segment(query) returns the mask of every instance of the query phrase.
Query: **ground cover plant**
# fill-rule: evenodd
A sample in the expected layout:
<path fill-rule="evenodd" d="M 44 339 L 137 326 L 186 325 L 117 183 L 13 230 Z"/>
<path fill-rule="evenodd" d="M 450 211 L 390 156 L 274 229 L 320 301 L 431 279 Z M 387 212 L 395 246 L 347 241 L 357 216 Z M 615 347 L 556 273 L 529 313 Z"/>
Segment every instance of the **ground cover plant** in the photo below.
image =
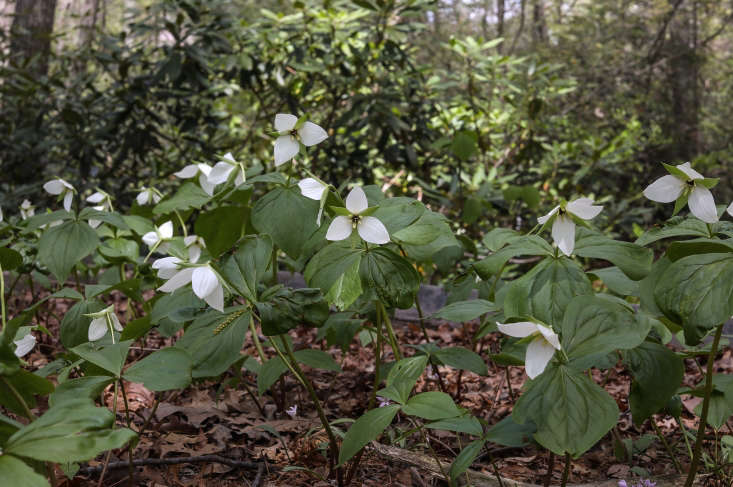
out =
<path fill-rule="evenodd" d="M 659 413 L 681 418 L 680 393 L 701 397 L 697 432 L 679 424 L 684 441 L 673 448 L 661 432 L 656 431 L 670 461 L 691 486 L 699 470 L 709 470 L 712 477 L 726 480 L 728 435 L 717 436 L 733 412 L 729 375 L 714 373 L 724 324 L 733 314 L 733 223 L 724 219 L 733 209 L 716 206 L 711 190 L 718 181 L 699 174 L 689 163 L 663 166 L 670 173 L 650 183 L 643 192 L 649 200 L 674 204 L 675 214 L 689 206 L 690 214 L 659 223 L 631 243 L 613 239 L 593 228 L 592 222 L 604 209 L 585 196 L 560 201 L 526 234 L 498 226 L 473 245 L 481 250 L 469 254 L 444 217 L 414 198 L 385 196 L 377 187 L 345 184 L 336 189 L 319 179 L 318 168 L 309 163 L 309 148 L 327 142 L 329 132 L 304 116 L 277 114 L 271 130 L 274 165 L 251 165 L 229 153 L 214 161 L 186 166 L 176 173 L 180 186 L 166 195 L 152 187 L 141 188 L 131 212 L 120 213 L 103 188 L 84 196 L 62 178 L 48 181 L 43 188 L 57 199 L 59 208 L 41 212 L 26 203 L 16 213 L 6 207 L 2 225 L 2 331 L 0 335 L 0 403 L 3 407 L 0 474 L 12 484 L 47 486 L 75 476 L 81 464 L 103 453 L 102 484 L 111 452 L 127 449 L 132 483 L 135 447 L 153 416 L 162 392 L 185 389 L 197 382 L 227 376 L 226 388 L 245 388 L 254 402 L 268 392 L 275 398 L 284 373 L 301 385 L 319 421 L 311 433 L 326 464 L 321 473 L 298 463 L 288 464 L 344 486 L 357 481 L 365 447 L 381 437 L 399 445 L 417 436 L 435 459 L 445 483 L 471 482 L 467 470 L 489 446 L 534 443 L 565 463 L 561 483 L 568 482 L 570 464 L 608 435 L 632 458 L 634 445 L 618 435 L 619 407 L 604 387 L 612 371 L 626 370 L 633 379 L 626 399 L 636 426 Z M 317 346 L 294 349 L 291 332 L 300 327 L 317 327 L 318 337 L 346 352 L 358 336 L 358 347 L 374 349 L 368 401 L 355 417 L 329 418 L 323 407 L 323 397 L 304 367 L 340 372 L 342 366 Z M 524 365 L 528 378 L 509 413 L 497 423 L 458 405 L 440 375 L 447 367 L 484 376 L 502 367 Z M 418 296 L 422 268 L 439 258 L 460 270 L 451 302 L 431 316 L 458 323 L 479 319 L 469 347 L 439 347 L 429 336 Z M 413 345 L 399 342 L 392 322 L 396 309 L 417 308 L 424 342 Z M 135 383 L 156 394 L 155 407 L 143 426 L 134 430 L 126 391 Z M 23 359 L 46 334 L 63 345 L 50 364 L 31 372 Z M 440 459 L 428 436 L 435 431 L 454 433 L 463 447 L 451 458 Z M 41 324 L 42 308 L 55 300 L 70 300 L 56 335 Z M 21 282 L 28 282 L 32 293 L 46 292 L 9 317 L 5 302 Z M 683 387 L 684 358 L 703 361 L 699 384 Z M 280 268 L 302 270 L 307 287 L 294 288 L 277 282 Z M 488 355 L 493 371 L 477 351 L 487 337 L 502 337 L 500 349 Z M 156 349 L 140 347 L 152 333 L 178 337 L 170 345 Z M 438 379 L 438 389 L 417 391 L 416 383 L 427 373 Z M 295 418 L 299 409 L 281 393 L 280 410 Z M 113 391 L 112 411 L 96 404 L 107 387 Z M 530 268 L 517 270 L 516 257 L 532 257 Z M 391 427 L 397 416 L 411 425 L 405 429 Z M 664 251 L 655 256 L 649 245 L 662 241 Z M 253 346 L 253 355 L 241 353 L 246 338 Z M 246 384 L 250 374 L 256 377 L 256 393 Z M 676 339 L 677 350 L 665 346 Z"/>

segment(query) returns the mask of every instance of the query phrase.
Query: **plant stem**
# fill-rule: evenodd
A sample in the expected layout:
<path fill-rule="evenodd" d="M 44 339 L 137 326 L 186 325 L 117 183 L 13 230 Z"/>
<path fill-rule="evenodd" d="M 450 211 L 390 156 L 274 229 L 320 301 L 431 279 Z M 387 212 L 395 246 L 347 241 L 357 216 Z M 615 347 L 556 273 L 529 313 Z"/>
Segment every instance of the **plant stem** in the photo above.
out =
<path fill-rule="evenodd" d="M 414 421 L 410 417 L 410 422 L 418 429 L 421 435 L 424 442 L 430 451 L 432 456 L 436 463 L 441 473 L 448 483 L 450 484 L 450 479 L 449 475 L 445 472 L 437 454 L 431 445 L 424 431 L 423 425 Z"/>
<path fill-rule="evenodd" d="M 723 328 L 723 322 L 716 329 L 708 358 L 706 376 L 706 380 L 704 396 L 699 426 L 694 447 L 693 455 L 688 476 L 685 483 L 685 487 L 692 487 L 698 468 L 702 451 L 702 444 L 705 432 L 713 387 L 713 380 L 714 363 Z"/>
<path fill-rule="evenodd" d="M 671 458 L 676 470 L 678 474 L 682 474 L 682 470 L 681 466 L 668 442 L 662 433 L 655 420 L 653 416 L 649 419 L 658 437 L 667 451 Z"/>
<path fill-rule="evenodd" d="M 183 219 L 180 214 L 176 209 L 174 212 L 176 215 L 180 223 L 182 230 L 184 238 L 188 236 L 187 231 L 186 225 Z"/>
<path fill-rule="evenodd" d="M 113 422 L 110 429 L 114 430 L 116 425 L 117 402 L 119 386 L 119 382 L 115 380 L 115 386 L 113 400 Z M 99 478 L 98 482 L 97 487 L 102 487 L 104 478 L 111 456 L 112 450 L 108 450 L 104 463 L 104 466 Z"/>
<path fill-rule="evenodd" d="M 382 317 L 386 326 L 388 336 L 393 353 L 397 361 L 402 358 L 396 338 L 389 317 L 385 308 L 381 301 L 377 300 L 376 302 L 377 312 L 382 312 Z"/>
<path fill-rule="evenodd" d="M 286 357 L 281 357 L 291 371 L 307 390 L 316 408 L 320 420 L 329 438 L 330 450 L 330 469 L 333 469 L 334 462 L 338 462 L 338 445 L 336 437 L 332 430 L 323 410 L 319 399 L 314 388 L 301 369 L 288 342 L 283 335 L 280 335 L 280 339 L 287 354 L 289 361 L 284 358 Z M 337 468 L 338 486 L 343 484 L 343 470 L 339 467 Z M 272 343 L 279 354 L 282 354 L 273 341 Z"/>
<path fill-rule="evenodd" d="M 562 478 L 561 487 L 566 487 L 568 480 L 570 471 L 571 459 L 570 453 L 566 453 L 565 456 L 565 465 Z"/>
<path fill-rule="evenodd" d="M 252 313 L 250 313 L 250 321 L 249 325 L 250 331 L 252 335 L 253 342 L 260 358 L 261 362 L 264 363 L 267 359 L 265 354 L 261 343 L 258 336 L 256 327 L 254 323 L 254 319 Z"/>
<path fill-rule="evenodd" d="M 550 486 L 554 469 L 555 460 L 555 456 L 554 452 L 550 451 L 548 461 L 547 472 L 543 483 L 543 487 L 548 487 Z"/>
<path fill-rule="evenodd" d="M 4 330 L 6 326 L 6 314 L 5 293 L 5 289 L 4 276 L 2 266 L 0 263 L 0 299 L 2 319 L 2 329 Z"/>
<path fill-rule="evenodd" d="M 36 418 L 32 412 L 24 399 L 17 390 L 5 377 L 0 375 L 0 380 L 10 391 L 13 396 L 16 400 L 21 406 L 23 410 L 23 414 L 28 418 L 30 422 L 34 421 Z"/>
<path fill-rule="evenodd" d="M 415 298 L 415 303 L 418 314 L 420 327 L 422 331 L 423 336 L 427 344 L 431 343 L 430 339 L 427 332 L 424 322 L 424 317 L 418 297 L 416 293 Z M 446 392 L 446 389 L 439 371 L 437 365 L 431 361 L 431 366 L 433 374 L 437 376 L 438 381 L 441 392 Z M 459 382 L 458 393 L 458 397 L 460 397 L 460 384 Z"/>

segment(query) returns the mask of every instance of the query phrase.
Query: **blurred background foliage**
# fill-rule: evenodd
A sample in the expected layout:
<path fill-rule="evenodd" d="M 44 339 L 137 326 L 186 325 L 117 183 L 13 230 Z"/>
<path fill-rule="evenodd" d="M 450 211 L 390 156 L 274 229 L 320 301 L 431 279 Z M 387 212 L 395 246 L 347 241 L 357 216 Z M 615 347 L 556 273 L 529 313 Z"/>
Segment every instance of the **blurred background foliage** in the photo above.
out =
<path fill-rule="evenodd" d="M 722 178 L 716 193 L 719 205 L 733 200 L 733 1 L 705 0 L 127 0 L 9 0 L 0 3 L 0 204 L 7 213 L 24 199 L 43 200 L 42 183 L 58 175 L 85 191 L 98 186 L 116 195 L 123 206 L 131 204 L 139 187 L 153 185 L 163 190 L 176 183 L 171 173 L 192 162 L 214 162 L 228 150 L 247 164 L 272 167 L 272 121 L 276 112 L 306 114 L 332 135 L 302 162 L 337 188 L 356 181 L 377 185 L 392 195 L 412 195 L 449 217 L 458 233 L 476 237 L 499 224 L 526 231 L 561 198 L 590 196 L 607 205 L 597 225 L 628 236 L 671 210 L 642 202 L 641 189 L 663 172 L 660 162 L 679 164 L 688 160 L 705 176 Z"/>

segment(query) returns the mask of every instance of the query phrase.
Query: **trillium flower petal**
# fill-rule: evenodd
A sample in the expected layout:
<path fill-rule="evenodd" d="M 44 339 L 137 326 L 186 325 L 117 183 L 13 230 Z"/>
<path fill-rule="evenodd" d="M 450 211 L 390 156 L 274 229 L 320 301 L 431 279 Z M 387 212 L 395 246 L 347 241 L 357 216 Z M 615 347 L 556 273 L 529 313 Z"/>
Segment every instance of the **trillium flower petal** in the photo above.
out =
<path fill-rule="evenodd" d="M 507 335 L 518 338 L 523 338 L 532 335 L 538 331 L 538 325 L 533 322 L 523 322 L 509 323 L 505 324 L 497 322 L 498 331 Z"/>
<path fill-rule="evenodd" d="M 575 240 L 575 224 L 572 219 L 564 215 L 559 215 L 555 220 L 552 227 L 552 236 L 559 249 L 567 256 L 571 255 L 574 248 Z"/>
<path fill-rule="evenodd" d="M 554 348 L 558 350 L 561 348 L 558 335 L 550 328 L 539 324 L 537 324 L 537 328 L 547 342 L 551 344 Z"/>
<path fill-rule="evenodd" d="M 692 169 L 690 161 L 682 164 L 676 166 L 676 168 L 680 170 L 686 174 L 690 179 L 704 179 L 704 176 Z"/>
<path fill-rule="evenodd" d="M 222 161 L 228 163 L 232 165 L 237 165 L 237 162 L 231 152 L 227 152 L 222 158 Z"/>
<path fill-rule="evenodd" d="M 165 284 L 161 286 L 158 290 L 162 292 L 172 292 L 188 284 L 192 279 L 192 275 L 195 268 L 184 268 L 171 277 Z"/>
<path fill-rule="evenodd" d="M 338 241 L 346 239 L 351 235 L 352 229 L 352 223 L 349 217 L 343 216 L 336 216 L 327 230 L 326 239 L 332 241 Z"/>
<path fill-rule="evenodd" d="M 309 147 L 317 144 L 328 138 L 327 132 L 321 127 L 314 123 L 306 121 L 298 131 L 302 142 L 305 146 Z"/>
<path fill-rule="evenodd" d="M 681 195 L 685 188 L 685 182 L 674 176 L 670 175 L 666 175 L 658 179 L 648 186 L 643 193 L 646 198 L 653 201 L 663 203 L 667 203 L 675 201 Z"/>
<path fill-rule="evenodd" d="M 63 201 L 63 206 L 66 211 L 70 211 L 74 193 L 68 190 L 65 194 Z"/>
<path fill-rule="evenodd" d="M 530 379 L 534 379 L 542 373 L 553 356 L 555 352 L 555 348 L 542 337 L 539 337 L 528 344 L 525 360 L 525 369 L 527 374 Z"/>
<path fill-rule="evenodd" d="M 290 114 L 276 114 L 274 124 L 275 130 L 279 132 L 284 132 L 292 130 L 295 126 L 298 120 L 297 116 Z"/>
<path fill-rule="evenodd" d="M 223 288 L 217 280 L 217 285 L 211 293 L 204 297 L 204 300 L 213 308 L 221 312 L 225 311 L 224 310 L 224 297 Z"/>
<path fill-rule="evenodd" d="M 275 165 L 279 166 L 287 162 L 297 155 L 300 149 L 300 144 L 292 135 L 286 134 L 277 138 L 274 144 L 274 153 Z"/>
<path fill-rule="evenodd" d="M 151 194 L 150 190 L 146 189 L 144 189 L 137 195 L 136 200 L 139 206 L 147 205 L 150 200 Z"/>
<path fill-rule="evenodd" d="M 86 201 L 90 203 L 99 203 L 105 200 L 106 197 L 107 196 L 100 192 L 96 192 L 86 198 Z"/>
<path fill-rule="evenodd" d="M 208 195 L 212 196 L 214 192 L 216 184 L 210 182 L 207 175 L 202 172 L 199 178 L 199 183 L 204 192 Z"/>
<path fill-rule="evenodd" d="M 579 198 L 567 204 L 566 209 L 569 212 L 585 220 L 589 220 L 594 218 L 602 211 L 603 207 L 602 205 L 593 205 L 594 201 L 589 198 Z"/>
<path fill-rule="evenodd" d="M 689 195 L 688 202 L 690 210 L 694 216 L 707 223 L 714 223 L 718 221 L 717 210 L 712 193 L 706 187 L 696 184 Z"/>
<path fill-rule="evenodd" d="M 168 239 L 172 238 L 173 234 L 173 226 L 172 221 L 168 221 L 164 223 L 159 227 L 158 226 L 158 231 L 162 239 Z"/>
<path fill-rule="evenodd" d="M 208 182 L 214 185 L 225 183 L 228 179 L 231 173 L 235 166 L 226 162 L 220 161 L 212 168 L 207 177 Z"/>
<path fill-rule="evenodd" d="M 158 271 L 158 277 L 165 279 L 169 279 L 173 277 L 178 271 L 178 264 L 182 262 L 179 258 L 175 257 L 166 257 L 159 259 L 155 260 L 152 264 L 152 268 Z"/>
<path fill-rule="evenodd" d="M 118 331 L 121 332 L 123 331 L 123 327 L 116 314 L 117 313 L 111 312 L 109 315 L 112 322 L 113 328 Z"/>
<path fill-rule="evenodd" d="M 236 187 L 240 186 L 240 185 L 244 184 L 245 181 L 244 172 L 240 169 L 237 170 L 237 175 L 234 183 Z"/>
<path fill-rule="evenodd" d="M 14 353 L 19 358 L 24 356 L 30 352 L 34 347 L 36 343 L 36 338 L 32 334 L 28 334 L 19 340 L 15 340 L 14 343 L 16 346 Z"/>
<path fill-rule="evenodd" d="M 727 211 L 729 215 L 733 216 L 733 202 L 727 207 L 726 211 Z"/>
<path fill-rule="evenodd" d="M 189 261 L 193 263 L 197 262 L 201 255 L 202 251 L 201 247 L 197 245 L 191 245 L 188 249 Z"/>
<path fill-rule="evenodd" d="M 538 223 L 542 225 L 546 223 L 559 209 L 561 207 L 557 206 L 556 206 L 547 214 L 543 216 L 538 218 Z"/>
<path fill-rule="evenodd" d="M 192 276 L 192 287 L 194 292 L 199 298 L 204 299 L 213 292 L 217 286 L 220 286 L 217 275 L 215 273 L 210 267 L 206 266 L 202 267 L 195 267 Z"/>
<path fill-rule="evenodd" d="M 370 243 L 379 244 L 387 244 L 390 240 L 389 234 L 383 223 L 375 217 L 369 216 L 363 216 L 360 220 L 357 226 L 357 230 L 362 239 Z"/>
<path fill-rule="evenodd" d="M 66 189 L 61 179 L 55 179 L 45 183 L 43 186 L 44 190 L 50 194 L 55 195 L 59 195 Z"/>
<path fill-rule="evenodd" d="M 158 234 L 154 231 L 144 234 L 142 237 L 143 242 L 149 247 L 150 247 L 154 246 L 157 241 L 158 243 Z"/>
<path fill-rule="evenodd" d="M 368 208 L 368 202 L 365 193 L 361 187 L 355 186 L 350 192 L 347 196 L 345 202 L 346 208 L 351 214 L 357 215 Z"/>
<path fill-rule="evenodd" d="M 152 201 L 156 204 L 159 203 L 162 198 L 159 194 L 155 193 L 151 190 L 150 189 Z"/>
<path fill-rule="evenodd" d="M 209 164 L 203 163 L 198 163 L 197 165 L 198 169 L 203 175 L 208 176 L 212 168 Z"/>
<path fill-rule="evenodd" d="M 88 333 L 88 341 L 95 341 L 100 339 L 106 335 L 108 328 L 106 319 L 103 315 L 102 317 L 96 318 L 92 320 L 89 326 Z"/>
<path fill-rule="evenodd" d="M 198 166 L 196 164 L 192 164 L 186 166 L 179 171 L 172 173 L 177 177 L 183 179 L 189 179 L 194 177 L 198 174 L 199 170 Z"/>
<path fill-rule="evenodd" d="M 302 195 L 308 198 L 319 201 L 322 197 L 323 193 L 327 186 L 321 183 L 313 178 L 306 178 L 300 181 L 298 185 L 301 190 Z"/>

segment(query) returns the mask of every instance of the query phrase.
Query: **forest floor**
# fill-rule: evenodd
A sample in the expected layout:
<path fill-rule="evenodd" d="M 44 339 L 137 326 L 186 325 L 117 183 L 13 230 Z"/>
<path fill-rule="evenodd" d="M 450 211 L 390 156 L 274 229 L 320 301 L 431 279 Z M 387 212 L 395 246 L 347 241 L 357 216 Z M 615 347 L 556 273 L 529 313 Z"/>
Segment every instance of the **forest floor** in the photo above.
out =
<path fill-rule="evenodd" d="M 133 453 L 134 460 L 179 459 L 180 463 L 165 465 L 144 465 L 134 468 L 134 485 L 159 486 L 327 486 L 336 484 L 323 480 L 329 471 L 324 451 L 326 439 L 306 391 L 289 375 L 272 387 L 273 391 L 255 400 L 246 389 L 256 394 L 256 377 L 243 371 L 243 383 L 228 385 L 234 375 L 224 375 L 217 381 L 198 381 L 186 390 L 158 393 L 158 407 L 153 411 L 156 395 L 139 384 L 124 382 L 133 429 L 137 431 L 151 418 Z M 621 366 L 609 373 L 593 370 L 593 378 L 615 398 L 622 416 L 614 434 L 620 440 L 631 439 L 636 447 L 632 458 L 618 459 L 611 433 L 581 457 L 571 461 L 569 483 L 592 483 L 613 479 L 676 476 L 674 463 L 648 420 L 638 427 L 632 423 L 627 400 L 631 379 Z M 373 346 L 363 347 L 356 338 L 346 353 L 315 340 L 315 329 L 299 328 L 290 332 L 295 348 L 318 348 L 327 351 L 342 367 L 342 373 L 303 368 L 315 387 L 330 420 L 360 417 L 369 401 L 374 375 Z M 461 373 L 449 367 L 438 367 L 444 388 L 463 407 L 492 424 L 509 415 L 526 379 L 523 367 L 498 367 L 487 358 L 489 353 L 498 351 L 500 337 L 496 333 L 482 339 L 477 350 L 490 366 L 486 378 L 469 372 Z M 548 480 L 548 465 L 552 462 L 551 485 L 560 485 L 565 459 L 552 460 L 547 451 L 535 446 L 516 448 L 490 445 L 471 467 L 474 471 L 543 486 Z M 389 457 L 368 447 L 352 486 L 423 486 L 448 484 L 436 475 L 401 457 Z M 460 326 L 444 323 L 427 327 L 430 340 L 441 346 L 470 346 L 477 325 L 473 322 Z M 428 429 L 427 440 L 439 458 L 448 464 L 469 440 L 469 436 Z M 686 447 L 675 419 L 657 414 L 653 419 L 685 470 L 687 463 Z M 64 350 L 51 336 L 43 335 L 34 351 L 25 358 L 33 369 L 42 367 Z M 104 455 L 84 465 L 73 480 L 58 483 L 63 486 L 97 485 L 105 460 Z M 397 338 L 406 356 L 414 352 L 407 344 L 425 343 L 418 324 L 394 322 Z M 131 348 L 131 361 L 175 341 L 176 336 L 165 338 L 151 331 L 142 345 L 139 341 Z M 107 469 L 101 486 L 130 485 L 128 466 Z M 693 411 L 700 399 L 683 395 L 683 424 L 689 431 L 698 428 Z M 432 454 L 420 434 L 414 434 L 395 445 L 408 451 Z M 69 304 L 57 299 L 46 323 L 40 323 L 58 337 L 58 318 Z M 417 392 L 441 389 L 437 376 L 425 373 L 416 386 Z M 684 385 L 692 387 L 702 379 L 699 367 L 688 359 Z M 730 348 L 724 350 L 715 367 L 718 373 L 733 373 Z M 9 310 L 23 310 L 30 300 L 30 296 L 11 299 Z M 128 450 L 111 453 L 110 464 L 130 461 Z M 392 427 L 403 432 L 412 427 L 405 418 L 398 415 Z M 118 425 L 127 425 L 121 396 L 117 408 Z M 103 395 L 107 407 L 113 408 L 112 385 Z M 242 352 L 257 356 L 248 339 Z M 291 417 L 285 410 L 297 405 L 297 413 Z M 729 424 L 718 435 L 733 433 Z M 126 304 L 121 299 L 116 301 L 120 312 Z M 347 430 L 349 421 L 337 425 Z M 58 479 L 66 479 L 59 470 Z"/>

